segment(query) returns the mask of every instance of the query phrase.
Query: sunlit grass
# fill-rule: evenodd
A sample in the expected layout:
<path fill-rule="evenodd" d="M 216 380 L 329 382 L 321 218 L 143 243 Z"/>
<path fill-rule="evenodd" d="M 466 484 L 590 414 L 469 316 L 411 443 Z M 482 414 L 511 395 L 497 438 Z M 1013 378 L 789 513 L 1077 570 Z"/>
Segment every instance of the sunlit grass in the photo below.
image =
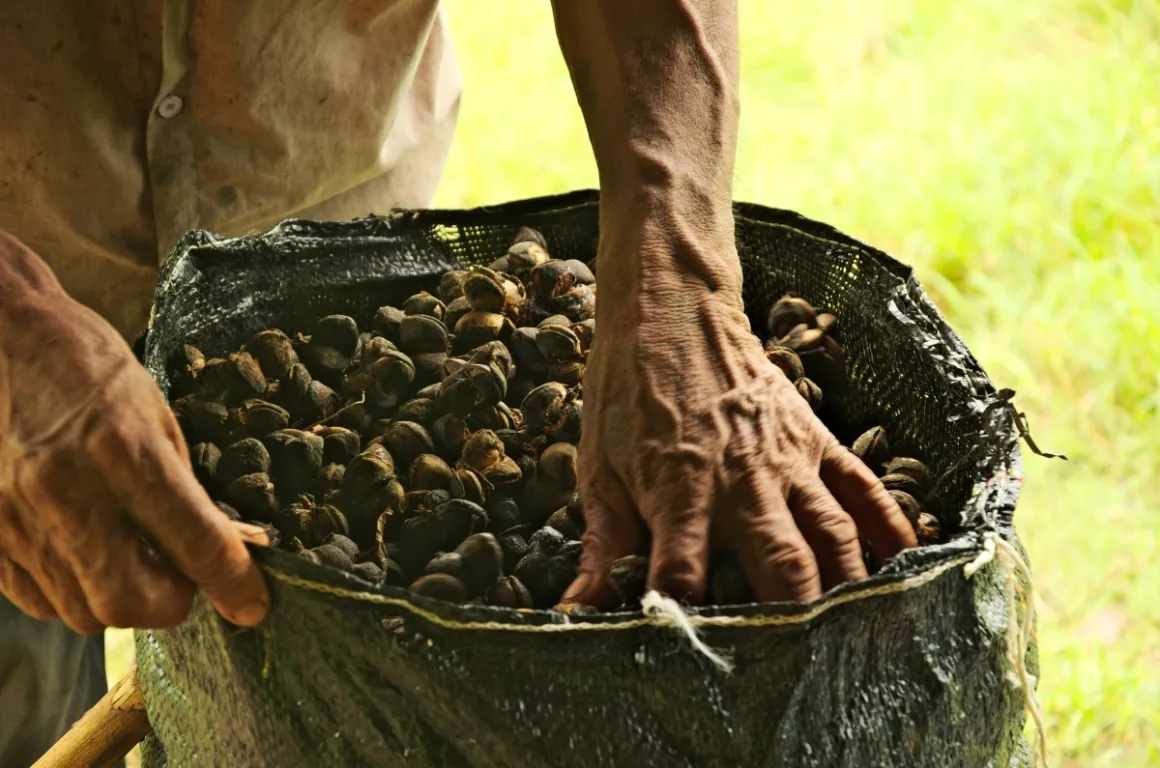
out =
<path fill-rule="evenodd" d="M 999 385 L 1013 387 L 1041 446 L 1076 458 L 1073 465 L 1027 457 L 1027 481 L 1016 519 L 1029 549 L 1040 597 L 1041 698 L 1046 710 L 1054 765 L 1140 766 L 1160 764 L 1160 467 L 1160 198 L 1160 2 L 1058 0 L 936 2 L 932 0 L 743 1 L 742 6 L 743 112 L 735 196 L 819 218 L 912 264 L 944 313 Z M 470 206 L 597 185 L 595 168 L 563 62 L 557 51 L 548 2 L 447 0 L 467 87 L 459 132 L 436 205 Z M 127 645 L 114 633 L 112 675 L 123 669 Z"/>

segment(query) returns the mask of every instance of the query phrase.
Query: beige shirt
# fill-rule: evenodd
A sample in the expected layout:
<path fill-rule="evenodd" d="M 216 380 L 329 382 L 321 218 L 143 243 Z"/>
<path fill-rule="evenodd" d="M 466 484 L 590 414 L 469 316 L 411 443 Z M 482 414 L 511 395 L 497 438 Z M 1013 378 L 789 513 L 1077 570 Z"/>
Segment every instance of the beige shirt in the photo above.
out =
<path fill-rule="evenodd" d="M 317 219 L 342 219 L 429 204 L 442 171 L 458 111 L 461 83 L 437 0 L 3 0 L 0 9 L 0 228 L 15 234 L 45 259 L 71 294 L 100 313 L 130 340 L 145 327 L 159 266 L 183 232 L 200 227 L 228 236 L 264 229 L 291 215 Z"/>

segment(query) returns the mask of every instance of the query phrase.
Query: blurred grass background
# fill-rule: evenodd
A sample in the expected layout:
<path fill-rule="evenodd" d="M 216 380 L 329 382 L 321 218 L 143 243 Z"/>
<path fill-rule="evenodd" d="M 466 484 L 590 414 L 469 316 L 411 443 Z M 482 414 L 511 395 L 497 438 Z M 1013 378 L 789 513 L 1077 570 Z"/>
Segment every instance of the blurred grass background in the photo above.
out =
<path fill-rule="evenodd" d="M 908 262 L 998 385 L 1013 387 L 1041 448 L 1070 455 L 1072 465 L 1026 454 L 1026 484 L 1016 517 L 1036 577 L 1042 668 L 1040 695 L 1047 717 L 1053 766 L 1160 766 L 1160 429 L 1155 428 L 1160 385 L 1160 0 L 963 0 L 831 0 L 823 6 L 807 0 L 742 1 L 742 116 L 735 196 L 823 220 Z M 461 123 L 436 206 L 465 207 L 597 185 L 595 167 L 555 37 L 548 2 L 445 0 L 466 83 Z M 110 635 L 110 678 L 118 678 L 132 658 L 130 634 L 116 631 Z"/>

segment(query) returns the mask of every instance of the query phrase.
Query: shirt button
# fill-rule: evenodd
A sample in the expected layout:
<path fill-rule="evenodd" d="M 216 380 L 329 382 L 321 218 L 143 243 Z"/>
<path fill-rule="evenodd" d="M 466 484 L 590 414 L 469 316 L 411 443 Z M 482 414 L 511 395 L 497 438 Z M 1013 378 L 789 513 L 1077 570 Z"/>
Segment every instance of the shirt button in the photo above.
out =
<path fill-rule="evenodd" d="M 181 110 L 183 106 L 183 101 L 179 96 L 173 95 L 169 95 L 162 100 L 158 106 L 158 114 L 162 117 L 168 119 L 177 115 Z"/>

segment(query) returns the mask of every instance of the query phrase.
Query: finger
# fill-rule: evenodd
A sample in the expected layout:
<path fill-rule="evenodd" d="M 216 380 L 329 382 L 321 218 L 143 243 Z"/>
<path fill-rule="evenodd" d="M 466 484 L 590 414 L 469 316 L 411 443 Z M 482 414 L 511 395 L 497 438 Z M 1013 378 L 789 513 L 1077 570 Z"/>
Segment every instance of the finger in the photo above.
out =
<path fill-rule="evenodd" d="M 582 539 L 582 551 L 578 575 L 561 599 L 560 605 L 565 607 L 577 604 L 588 605 L 602 609 L 607 608 L 614 600 L 608 578 L 611 565 L 616 559 L 638 553 L 640 545 L 640 529 L 637 512 L 622 484 L 612 471 L 608 471 L 581 492 L 586 527 Z"/>
<path fill-rule="evenodd" d="M 105 625 L 96 618 L 89 605 L 84 591 L 69 565 L 53 548 L 49 547 L 40 552 L 34 563 L 17 553 L 11 555 L 17 564 L 23 567 L 36 581 L 45 597 L 49 600 L 60 620 L 76 633 L 88 635 L 97 634 L 104 630 Z"/>
<path fill-rule="evenodd" d="M 29 573 L 5 554 L 0 553 L 0 591 L 15 605 L 26 614 L 42 621 L 57 619 L 57 614 L 51 603 Z"/>
<path fill-rule="evenodd" d="M 642 517 L 648 522 L 652 535 L 648 588 L 698 606 L 704 601 L 709 560 L 710 508 L 716 493 L 716 480 L 709 466 L 708 457 L 693 449 L 672 448 L 668 450 L 655 477 L 651 479 L 641 510 Z"/>
<path fill-rule="evenodd" d="M 191 465 L 191 458 L 188 444 L 175 416 L 170 408 L 165 405 L 159 409 L 161 414 L 161 425 L 165 434 L 178 453 L 179 457 L 184 465 Z"/>
<path fill-rule="evenodd" d="M 822 595 L 822 584 L 817 561 L 809 545 L 796 525 L 780 486 L 772 481 L 768 474 L 750 468 L 735 487 L 730 500 L 741 513 L 739 519 L 743 527 L 731 534 L 729 543 L 735 550 L 760 602 L 796 601 L 803 603 L 816 599 Z"/>
<path fill-rule="evenodd" d="M 247 543 L 262 547 L 267 547 L 271 546 L 271 542 L 270 535 L 267 530 L 259 526 L 239 521 L 232 521 L 232 526 L 239 536 Z"/>
<path fill-rule="evenodd" d="M 817 481 L 790 493 L 788 505 L 805 540 L 813 551 L 821 573 L 823 587 L 827 590 L 839 584 L 868 578 L 858 537 L 858 530 L 851 516 L 844 511 L 822 482 Z"/>
<path fill-rule="evenodd" d="M 868 541 L 877 561 L 881 563 L 905 549 L 917 546 L 917 540 L 913 529 L 898 506 L 872 471 L 846 448 L 834 441 L 823 456 L 820 473 L 821 479 L 841 506 L 851 517 L 864 538 Z"/>
<path fill-rule="evenodd" d="M 36 490 L 35 503 L 44 519 L 76 520 L 78 510 L 84 510 L 83 518 L 71 527 L 67 536 L 54 536 L 51 543 L 65 571 L 73 575 L 88 610 L 100 625 L 130 628 L 160 629 L 174 627 L 183 620 L 191 605 L 194 589 L 190 581 L 150 553 L 138 529 L 123 510 L 99 473 L 93 471 L 90 458 L 81 451 L 63 451 L 56 454 L 54 460 L 42 463 L 35 474 L 23 478 L 22 487 Z"/>
<path fill-rule="evenodd" d="M 269 592 L 258 567 L 251 558 L 242 539 L 226 517 L 220 513 L 173 447 L 155 436 L 155 430 L 121 430 L 107 433 L 94 452 L 106 473 L 110 489 L 127 501 L 130 515 L 170 558 L 176 568 L 202 587 L 211 603 L 226 619 L 238 625 L 251 626 L 263 620 L 269 609 Z"/>
<path fill-rule="evenodd" d="M 94 615 L 107 626 L 146 629 L 167 629 L 179 625 L 189 613 L 195 591 L 193 583 L 150 550 L 135 526 L 125 516 L 120 523 L 107 529 L 103 546 L 94 549 L 101 555 L 93 556 L 75 551 L 69 553 L 79 581 Z"/>

